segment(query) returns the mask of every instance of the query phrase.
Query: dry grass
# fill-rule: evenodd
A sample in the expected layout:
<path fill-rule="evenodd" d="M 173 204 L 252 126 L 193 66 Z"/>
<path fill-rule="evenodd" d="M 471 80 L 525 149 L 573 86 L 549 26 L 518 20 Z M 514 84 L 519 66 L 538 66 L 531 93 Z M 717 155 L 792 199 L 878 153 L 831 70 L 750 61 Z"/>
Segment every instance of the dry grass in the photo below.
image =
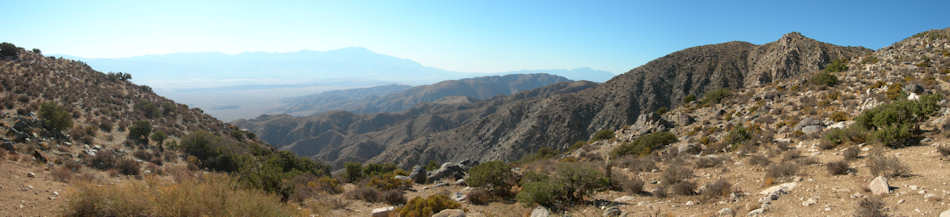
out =
<path fill-rule="evenodd" d="M 910 170 L 907 166 L 900 162 L 899 158 L 893 157 L 888 157 L 881 154 L 875 154 L 870 157 L 867 164 L 871 171 L 871 174 L 877 176 L 885 176 L 889 177 L 906 176 L 910 176 Z"/>
<path fill-rule="evenodd" d="M 210 174 L 192 179 L 186 179 L 180 183 L 165 183 L 157 179 L 149 178 L 143 181 L 128 181 L 112 186 L 99 186 L 87 183 L 78 183 L 75 191 L 67 195 L 69 203 L 63 215 L 68 216 L 303 216 L 296 209 L 280 202 L 277 196 L 254 190 L 247 190 L 238 188 L 235 180 L 226 175 Z"/>
<path fill-rule="evenodd" d="M 826 168 L 830 175 L 843 175 L 847 174 L 850 170 L 850 167 L 847 161 L 841 160 L 843 161 L 831 162 L 826 164 Z"/>

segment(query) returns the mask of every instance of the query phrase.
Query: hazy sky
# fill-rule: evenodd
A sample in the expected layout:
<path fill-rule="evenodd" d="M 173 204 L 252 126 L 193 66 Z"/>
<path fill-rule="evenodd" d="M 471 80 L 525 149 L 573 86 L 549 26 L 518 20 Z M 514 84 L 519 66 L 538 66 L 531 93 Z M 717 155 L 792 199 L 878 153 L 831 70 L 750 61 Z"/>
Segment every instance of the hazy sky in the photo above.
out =
<path fill-rule="evenodd" d="M 526 69 L 590 67 L 620 73 L 676 50 L 698 45 L 738 40 L 761 43 L 775 40 L 786 32 L 798 31 L 809 37 L 841 45 L 858 45 L 877 49 L 924 30 L 950 27 L 950 1 L 718 1 L 496 1 L 394 1 L 232 1 L 191 0 L 187 1 L 78 1 L 0 0 L 0 41 L 8 41 L 27 48 L 39 48 L 48 54 L 63 54 L 87 57 L 120 57 L 179 52 L 214 51 L 222 52 L 324 50 L 355 46 L 367 48 L 384 54 L 411 59 L 428 66 L 467 72 L 494 72 Z"/>

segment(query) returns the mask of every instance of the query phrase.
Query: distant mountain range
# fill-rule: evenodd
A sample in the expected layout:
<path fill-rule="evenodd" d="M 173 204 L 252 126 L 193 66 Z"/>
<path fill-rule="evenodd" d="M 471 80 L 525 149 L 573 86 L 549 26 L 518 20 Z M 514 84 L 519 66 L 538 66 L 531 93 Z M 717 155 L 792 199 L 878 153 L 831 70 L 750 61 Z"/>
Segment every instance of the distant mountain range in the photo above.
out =
<path fill-rule="evenodd" d="M 813 40 L 798 33 L 788 33 L 775 42 L 759 45 L 743 42 L 730 42 L 689 48 L 669 54 L 627 72 L 601 84 L 587 82 L 559 83 L 509 96 L 468 103 L 447 104 L 429 103 L 419 104 L 403 112 L 392 113 L 356 114 L 349 112 L 330 112 L 299 118 L 286 115 L 273 115 L 235 122 L 239 126 L 253 131 L 262 139 L 279 148 L 330 162 L 338 168 L 345 162 L 392 162 L 406 168 L 424 163 L 466 160 L 516 160 L 543 147 L 563 149 L 575 141 L 587 140 L 592 133 L 604 129 L 611 130 L 646 121 L 659 109 L 677 107 L 689 98 L 701 97 L 706 92 L 723 88 L 740 89 L 768 84 L 774 81 L 793 78 L 803 74 L 818 72 L 833 60 L 850 58 L 869 54 L 871 50 L 859 47 L 842 47 Z"/>
<path fill-rule="evenodd" d="M 388 85 L 373 87 L 331 91 L 304 96 L 284 99 L 285 106 L 273 112 L 297 115 L 307 115 L 336 110 L 348 111 L 365 114 L 383 112 L 397 112 L 405 110 L 417 104 L 441 101 L 457 103 L 468 102 L 472 100 L 483 100 L 498 96 L 511 95 L 519 92 L 570 80 L 564 77 L 548 74 L 540 73 L 536 74 L 514 74 L 499 76 L 487 76 L 456 80 L 443 81 L 435 84 L 412 87 L 404 85 Z"/>
<path fill-rule="evenodd" d="M 100 71 L 124 72 L 132 73 L 134 82 L 152 87 L 156 92 L 173 100 L 201 108 L 218 118 L 225 120 L 254 117 L 276 109 L 280 99 L 308 95 L 325 91 L 369 87 L 394 84 L 411 86 L 432 84 L 441 81 L 493 75 L 548 73 L 565 77 L 572 80 L 587 80 L 597 82 L 603 82 L 616 75 L 610 72 L 586 68 L 514 71 L 516 72 L 478 73 L 458 72 L 429 67 L 411 60 L 380 54 L 358 46 L 326 51 L 312 51 L 308 50 L 284 53 L 254 52 L 235 54 L 213 53 L 179 53 L 118 58 L 88 58 L 60 55 L 67 58 L 80 60 Z"/>

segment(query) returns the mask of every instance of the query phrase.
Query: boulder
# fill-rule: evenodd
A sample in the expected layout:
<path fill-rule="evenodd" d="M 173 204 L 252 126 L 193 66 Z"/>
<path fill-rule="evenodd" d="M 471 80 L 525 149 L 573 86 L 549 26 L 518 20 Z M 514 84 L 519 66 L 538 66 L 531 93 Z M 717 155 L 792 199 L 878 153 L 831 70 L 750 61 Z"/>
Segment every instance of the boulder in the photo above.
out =
<path fill-rule="evenodd" d="M 409 176 L 416 184 L 422 184 L 426 183 L 426 172 L 424 168 L 421 166 L 417 165 L 413 167 L 411 172 Z"/>
<path fill-rule="evenodd" d="M 914 83 L 910 84 L 908 84 L 903 87 L 903 91 L 907 93 L 912 93 L 919 94 L 924 92 L 924 88 L 921 85 Z"/>
<path fill-rule="evenodd" d="M 950 209 L 949 209 L 947 210 L 946 210 L 940 213 L 939 216 L 940 217 L 950 217 Z"/>
<path fill-rule="evenodd" d="M 479 164 L 479 161 L 475 160 L 464 160 L 459 163 L 460 167 L 462 167 L 463 170 L 466 171 Z"/>
<path fill-rule="evenodd" d="M 12 142 L 4 140 L 5 141 L 0 141 L 0 148 L 4 149 L 5 150 L 11 152 L 15 152 L 15 148 Z"/>
<path fill-rule="evenodd" d="M 411 180 L 410 179 L 410 177 L 408 176 L 399 175 L 395 175 L 394 178 L 398 180 L 407 181 Z"/>
<path fill-rule="evenodd" d="M 807 126 L 818 125 L 820 126 L 822 124 L 821 121 L 813 118 L 807 117 L 809 118 L 805 118 L 795 125 L 794 130 L 803 130 L 803 128 Z"/>
<path fill-rule="evenodd" d="M 430 181 L 440 180 L 444 178 L 450 178 L 460 179 L 464 177 L 464 171 L 461 166 L 455 163 L 448 162 L 443 164 L 438 170 L 432 172 L 427 178 Z"/>
<path fill-rule="evenodd" d="M 807 135 L 812 135 L 818 133 L 820 133 L 823 129 L 823 127 L 819 125 L 810 125 L 806 126 L 801 129 L 803 133 L 804 133 Z"/>
<path fill-rule="evenodd" d="M 551 216 L 551 212 L 546 208 L 542 206 L 538 206 L 532 210 L 530 217 L 547 217 Z"/>
<path fill-rule="evenodd" d="M 887 182 L 887 178 L 886 178 L 882 176 L 878 176 L 869 183 L 867 187 L 868 187 L 873 194 L 877 195 L 881 195 L 889 193 L 890 187 Z"/>
<path fill-rule="evenodd" d="M 464 217 L 466 216 L 464 211 L 460 209 L 445 209 L 431 216 L 434 217 Z"/>
<path fill-rule="evenodd" d="M 371 215 L 373 217 L 388 217 L 393 213 L 395 208 L 392 206 L 387 206 L 389 207 L 385 207 L 377 208 L 372 210 Z"/>
<path fill-rule="evenodd" d="M 467 199 L 467 195 L 462 193 L 463 192 L 456 192 L 452 194 L 451 195 L 451 199 L 455 200 L 456 201 L 461 202 Z"/>
<path fill-rule="evenodd" d="M 772 186 L 761 191 L 760 192 L 761 195 L 772 195 L 776 193 L 774 192 L 790 192 L 797 187 L 798 183 L 794 182 L 788 182 L 790 183 L 785 183 L 773 186 Z"/>

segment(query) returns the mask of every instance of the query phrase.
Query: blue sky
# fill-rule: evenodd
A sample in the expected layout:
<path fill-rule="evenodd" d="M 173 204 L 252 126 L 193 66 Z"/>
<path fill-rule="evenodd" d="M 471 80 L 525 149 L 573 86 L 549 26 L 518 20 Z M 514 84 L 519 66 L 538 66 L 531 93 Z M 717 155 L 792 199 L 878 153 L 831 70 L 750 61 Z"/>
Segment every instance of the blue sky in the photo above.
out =
<path fill-rule="evenodd" d="M 785 33 L 795 31 L 822 41 L 843 45 L 856 45 L 877 49 L 924 30 L 950 27 L 950 1 L 637 1 L 314 1 L 50 1 L 0 0 L 0 41 L 8 41 L 27 48 L 40 48 L 46 53 L 64 54 L 86 57 L 122 57 L 165 53 L 214 51 L 232 53 L 251 51 L 287 52 L 306 49 L 325 50 L 355 46 L 367 48 L 383 54 L 411 59 L 428 66 L 464 72 L 494 72 L 530 69 L 590 67 L 620 73 L 674 51 L 693 46 L 737 40 L 764 43 L 775 40 Z"/>

